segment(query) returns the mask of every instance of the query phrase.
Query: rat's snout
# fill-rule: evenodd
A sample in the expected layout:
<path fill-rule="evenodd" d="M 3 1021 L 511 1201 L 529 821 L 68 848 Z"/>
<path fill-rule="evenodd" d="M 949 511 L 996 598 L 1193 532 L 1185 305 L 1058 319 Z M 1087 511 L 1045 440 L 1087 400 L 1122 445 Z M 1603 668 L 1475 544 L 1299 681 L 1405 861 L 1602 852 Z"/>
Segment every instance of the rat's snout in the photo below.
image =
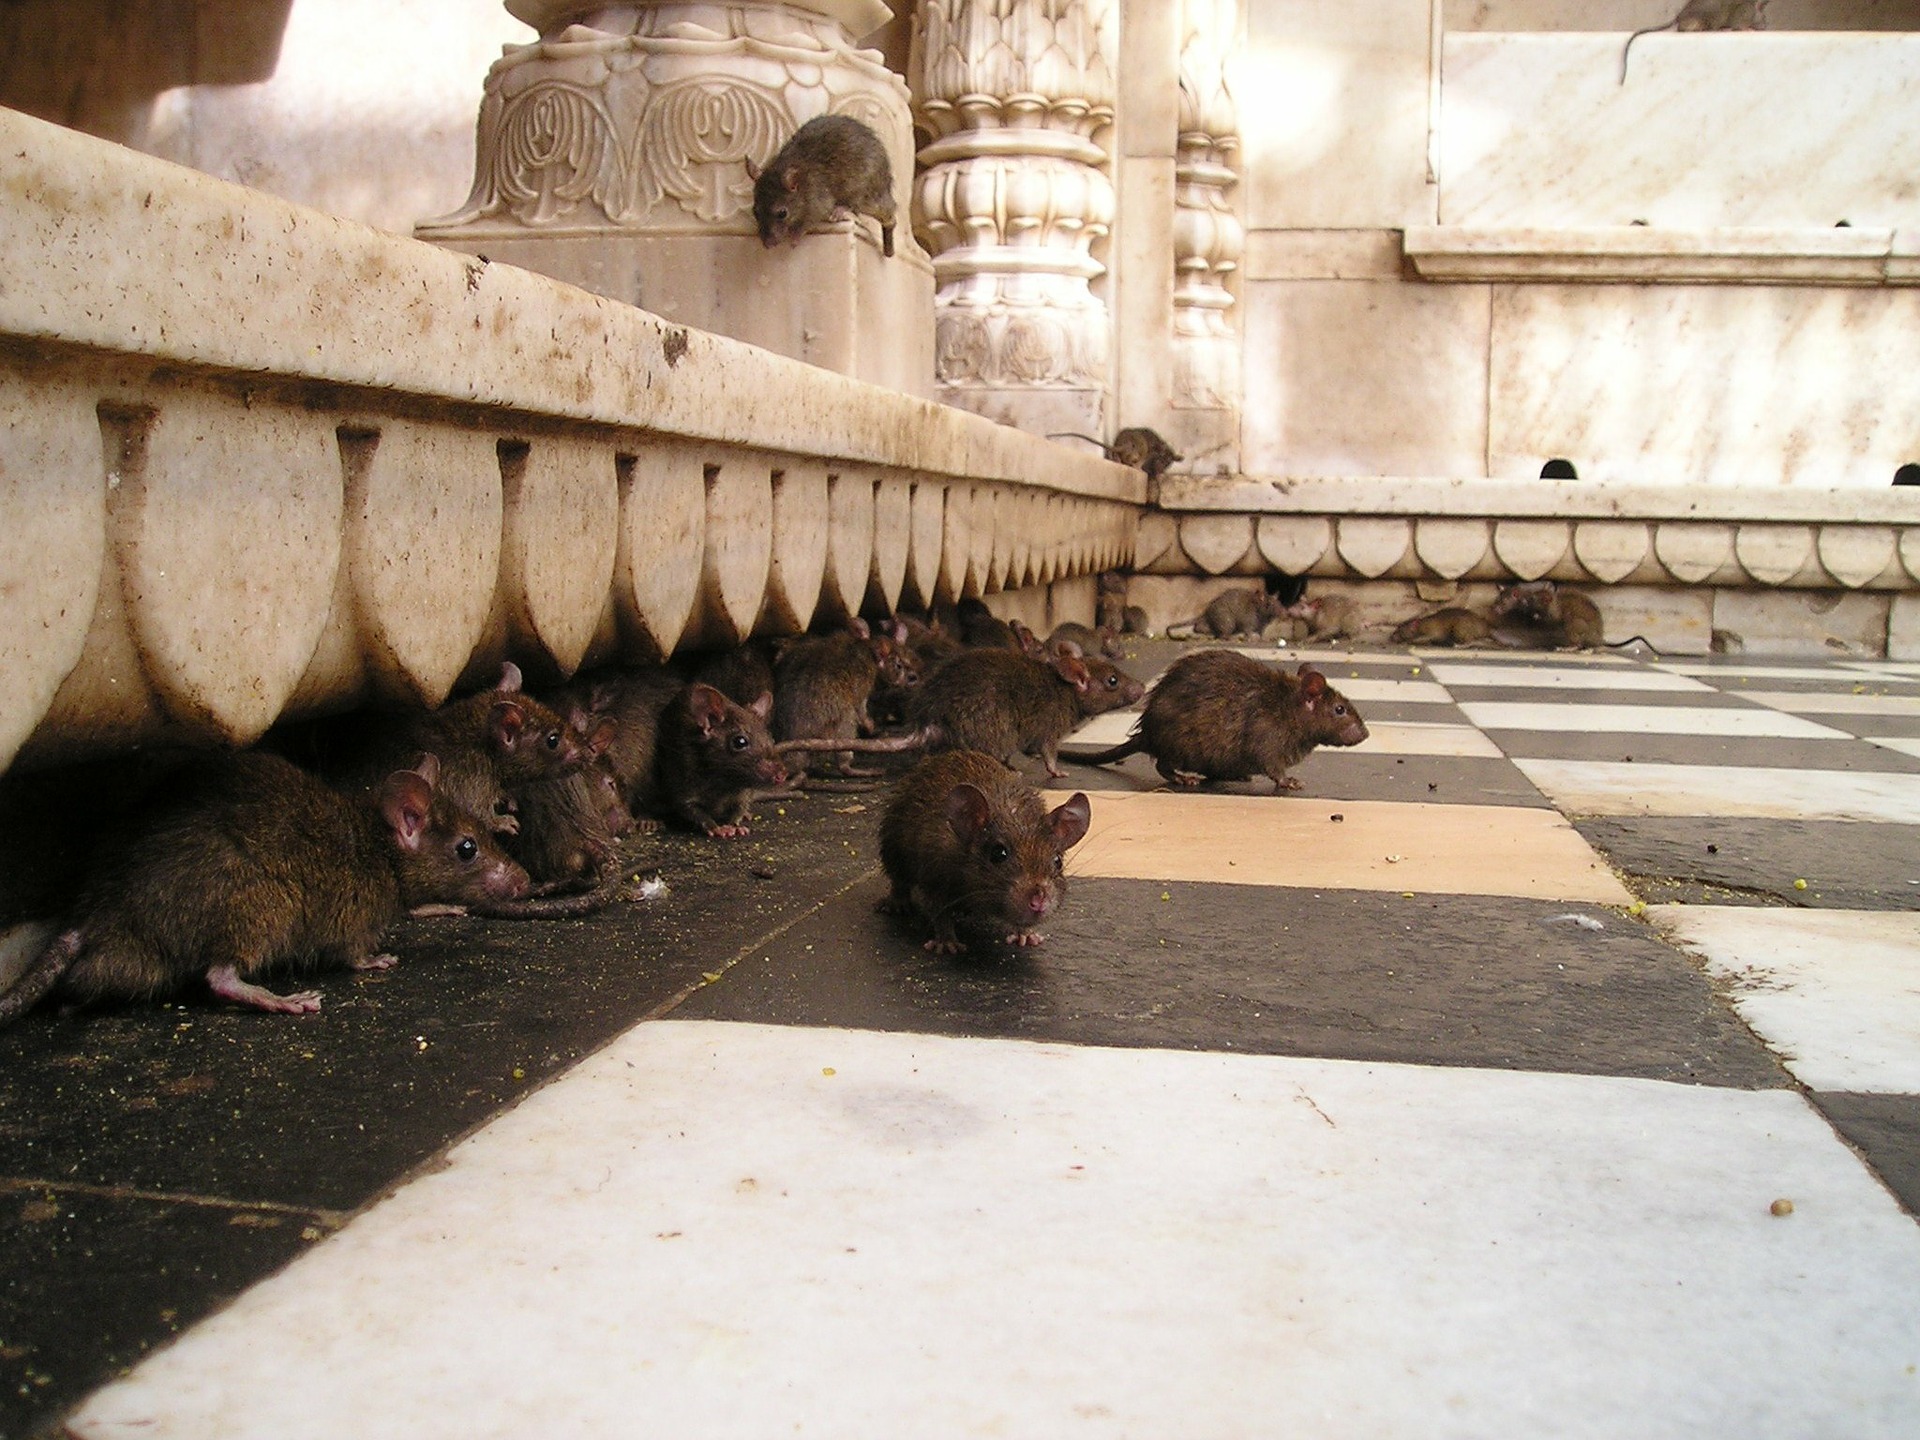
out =
<path fill-rule="evenodd" d="M 1030 922 L 1044 917 L 1054 909 L 1058 901 L 1058 893 L 1052 885 L 1044 882 L 1033 885 L 1026 893 L 1024 899 L 1016 901 L 1016 910 L 1022 917 Z"/>
<path fill-rule="evenodd" d="M 1139 680 L 1129 677 L 1124 684 L 1122 693 L 1127 704 L 1131 705 L 1139 702 L 1145 695 L 1145 687 Z"/>
<path fill-rule="evenodd" d="M 776 758 L 770 757 L 760 762 L 756 769 L 756 775 L 759 780 L 767 784 L 777 786 L 784 785 L 788 779 L 788 772 L 782 763 Z"/>
<path fill-rule="evenodd" d="M 488 867 L 483 883 L 485 895 L 500 899 L 518 899 L 526 897 L 531 888 L 530 878 L 525 870 L 512 860 L 502 858 Z"/>
<path fill-rule="evenodd" d="M 1364 721 L 1356 715 L 1352 719 L 1350 725 L 1342 732 L 1341 739 L 1344 745 L 1356 745 L 1366 740 L 1370 734 Z"/>

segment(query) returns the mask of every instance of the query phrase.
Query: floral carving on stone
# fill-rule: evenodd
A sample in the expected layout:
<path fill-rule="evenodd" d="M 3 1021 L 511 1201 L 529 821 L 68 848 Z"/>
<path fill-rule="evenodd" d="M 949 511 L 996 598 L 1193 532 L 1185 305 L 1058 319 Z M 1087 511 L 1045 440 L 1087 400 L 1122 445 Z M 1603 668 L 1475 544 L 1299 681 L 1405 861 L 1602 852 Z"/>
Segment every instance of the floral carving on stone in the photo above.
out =
<path fill-rule="evenodd" d="M 616 230 L 753 233 L 751 167 L 764 166 L 804 120 L 826 113 L 851 115 L 880 134 L 894 163 L 898 200 L 905 203 L 912 162 L 911 116 L 905 87 L 876 51 L 857 49 L 848 35 L 887 13 L 871 0 L 790 0 L 784 4 L 718 6 L 674 0 L 634 0 L 605 7 L 527 4 L 525 18 L 548 24 L 539 41 L 509 49 L 489 72 L 479 114 L 473 192 L 457 213 L 419 227 L 424 238 L 523 230 L 576 233 Z"/>

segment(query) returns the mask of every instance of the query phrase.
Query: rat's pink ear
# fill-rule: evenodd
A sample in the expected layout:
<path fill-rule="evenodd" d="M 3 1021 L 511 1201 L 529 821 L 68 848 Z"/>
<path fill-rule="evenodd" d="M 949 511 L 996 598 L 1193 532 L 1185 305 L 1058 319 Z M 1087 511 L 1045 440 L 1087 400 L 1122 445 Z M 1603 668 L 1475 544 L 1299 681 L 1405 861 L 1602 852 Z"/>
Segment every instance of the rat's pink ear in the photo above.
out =
<path fill-rule="evenodd" d="M 717 689 L 705 683 L 696 683 L 689 689 L 688 702 L 694 721 L 699 727 L 703 736 L 710 734 L 725 714 L 729 703 L 725 695 Z"/>
<path fill-rule="evenodd" d="M 780 183 L 783 188 L 791 193 L 797 191 L 801 175 L 801 166 L 789 164 L 780 173 Z"/>
<path fill-rule="evenodd" d="M 439 782 L 440 764 L 436 756 L 431 753 L 423 753 L 410 769 L 424 779 L 430 788 L 437 787 Z"/>
<path fill-rule="evenodd" d="M 862 617 L 856 615 L 849 618 L 847 622 L 847 629 L 859 639 L 868 640 L 872 638 L 872 631 L 868 624 Z"/>
<path fill-rule="evenodd" d="M 757 182 L 762 171 L 760 164 L 755 161 L 751 155 L 744 158 L 745 171 L 749 180 Z"/>
<path fill-rule="evenodd" d="M 1316 699 L 1327 691 L 1327 681 L 1322 673 L 1303 665 L 1299 673 L 1299 678 L 1303 692 L 1309 700 Z"/>
<path fill-rule="evenodd" d="M 518 701 L 504 698 L 495 702 L 491 711 L 491 721 L 497 742 L 504 747 L 511 748 L 518 740 L 525 726 L 526 716 L 524 708 Z"/>
<path fill-rule="evenodd" d="M 1060 677 L 1080 692 L 1086 692 L 1091 686 L 1091 675 L 1085 663 L 1075 654 L 1057 653 L 1052 660 L 1053 668 Z"/>
<path fill-rule="evenodd" d="M 1086 834 L 1090 824 L 1090 803 L 1085 793 L 1076 793 L 1049 814 L 1050 831 L 1057 851 L 1063 852 L 1079 842 Z"/>
<path fill-rule="evenodd" d="M 970 845 L 986 825 L 990 814 L 990 805 L 984 793 L 977 787 L 967 782 L 957 786 L 949 793 L 946 803 L 946 817 L 953 834 L 965 845 Z"/>
<path fill-rule="evenodd" d="M 428 827 L 432 803 L 432 786 L 425 777 L 413 770 L 393 771 L 382 784 L 379 799 L 380 811 L 400 844 L 408 850 L 417 850 Z"/>
<path fill-rule="evenodd" d="M 596 759 L 604 755 L 610 747 L 617 734 L 618 728 L 616 721 L 611 717 L 604 717 L 595 724 L 587 737 L 586 747 L 589 758 Z"/>
<path fill-rule="evenodd" d="M 747 707 L 764 721 L 770 716 L 774 701 L 774 697 L 772 691 L 764 691 Z"/>
<path fill-rule="evenodd" d="M 523 686 L 523 676 L 519 667 L 511 661 L 503 662 L 501 678 L 496 687 L 501 692 L 519 692 Z"/>

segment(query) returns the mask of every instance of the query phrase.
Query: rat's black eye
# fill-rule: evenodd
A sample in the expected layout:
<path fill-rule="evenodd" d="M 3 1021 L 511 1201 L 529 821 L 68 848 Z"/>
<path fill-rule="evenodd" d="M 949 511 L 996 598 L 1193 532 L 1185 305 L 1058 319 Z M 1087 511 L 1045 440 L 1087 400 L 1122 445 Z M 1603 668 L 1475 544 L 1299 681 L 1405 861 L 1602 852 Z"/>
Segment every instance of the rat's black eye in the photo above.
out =
<path fill-rule="evenodd" d="M 744 732 L 736 731 L 729 738 L 729 744 L 734 751 L 741 751 L 747 749 L 750 744 L 750 737 Z"/>
<path fill-rule="evenodd" d="M 558 728 L 548 731 L 544 739 L 544 743 L 550 752 L 558 752 L 562 743 L 562 733 Z"/>
<path fill-rule="evenodd" d="M 1334 713 L 1337 715 L 1344 715 L 1347 711 L 1347 707 L 1343 704 L 1334 706 Z"/>
<path fill-rule="evenodd" d="M 455 854 L 462 863 L 471 863 L 479 852 L 478 843 L 471 836 L 463 836 L 457 843 L 455 847 Z"/>
<path fill-rule="evenodd" d="M 1064 873 L 1064 854 L 1057 854 L 1054 858 L 1054 869 L 1055 873 Z"/>
<path fill-rule="evenodd" d="M 990 844 L 986 850 L 987 857 L 993 863 L 998 864 L 1003 863 L 1009 858 L 1011 853 L 1010 849 L 1005 843 L 996 841 Z"/>
<path fill-rule="evenodd" d="M 1106 677 L 1105 683 L 1108 689 L 1118 688 L 1119 678 L 1117 674 L 1113 674 Z"/>

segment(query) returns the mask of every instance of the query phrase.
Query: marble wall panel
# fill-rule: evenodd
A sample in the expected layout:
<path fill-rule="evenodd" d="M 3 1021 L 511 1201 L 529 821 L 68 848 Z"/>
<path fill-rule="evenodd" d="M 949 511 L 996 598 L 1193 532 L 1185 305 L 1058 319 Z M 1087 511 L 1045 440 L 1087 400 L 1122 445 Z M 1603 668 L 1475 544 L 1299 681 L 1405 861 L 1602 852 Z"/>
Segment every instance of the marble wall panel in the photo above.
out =
<path fill-rule="evenodd" d="M 1898 465 L 1920 457 L 1920 291 L 1782 287 L 1541 285 L 1494 287 L 1491 328 L 1489 474 L 1510 480 L 1535 477 L 1548 457 L 1573 459 L 1583 480 L 1674 484 L 1886 487 Z"/>
<path fill-rule="evenodd" d="M 1754 590 L 1725 589 L 1714 591 L 1713 625 L 1730 651 L 1750 655 L 1790 655 L 1815 653 L 1881 655 L 1888 639 L 1891 597 L 1883 593 L 1853 593 L 1840 595 L 1830 591 Z"/>
<path fill-rule="evenodd" d="M 1436 214 L 1437 192 L 1428 171 L 1431 33 L 1430 0 L 1247 0 L 1247 43 L 1234 59 L 1245 160 L 1246 215 L 1249 229 L 1394 227 L 1426 223 Z"/>
<path fill-rule="evenodd" d="M 1680 0 L 1444 0 L 1443 11 L 1448 31 L 1566 31 L 1629 30 L 1662 24 L 1676 14 Z M 1891 30 L 1920 29 L 1920 0 L 1770 0 L 1766 11 L 1768 27 L 1777 30 Z"/>
<path fill-rule="evenodd" d="M 1490 291 L 1481 285 L 1435 286 L 1397 281 L 1257 281 L 1246 286 L 1246 395 L 1242 441 L 1247 473 L 1274 475 L 1480 475 L 1486 473 L 1487 355 Z"/>
<path fill-rule="evenodd" d="M 1549 226 L 1646 224 L 1682 228 L 1749 225 L 1911 225 L 1920 221 L 1920 112 L 1907 99 L 1920 58 L 1920 35 L 1773 33 L 1650 35 L 1635 43 L 1628 83 L 1620 84 L 1620 34 L 1456 34 L 1444 42 L 1440 223 Z"/>

